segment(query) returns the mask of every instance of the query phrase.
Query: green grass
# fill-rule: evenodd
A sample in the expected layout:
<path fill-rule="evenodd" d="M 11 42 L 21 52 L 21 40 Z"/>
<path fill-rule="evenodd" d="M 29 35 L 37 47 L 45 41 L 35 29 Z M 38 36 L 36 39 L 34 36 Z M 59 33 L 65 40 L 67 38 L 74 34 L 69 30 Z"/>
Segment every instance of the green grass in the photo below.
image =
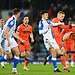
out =
<path fill-rule="evenodd" d="M 61 65 L 59 65 L 59 68 L 63 71 L 60 73 L 54 73 L 52 67 L 52 65 L 48 64 L 45 66 L 42 64 L 31 64 L 29 65 L 30 69 L 29 71 L 24 71 L 23 69 L 23 65 L 21 64 L 19 64 L 17 68 L 19 72 L 19 74 L 17 75 L 75 75 L 75 66 L 74 68 L 70 68 L 71 72 L 64 72 Z M 8 65 L 4 65 L 6 66 L 5 69 L 1 68 L 1 65 L 0 68 L 0 75 L 16 75 L 11 73 L 11 68 L 12 68 L 11 64 L 6 64 Z"/>

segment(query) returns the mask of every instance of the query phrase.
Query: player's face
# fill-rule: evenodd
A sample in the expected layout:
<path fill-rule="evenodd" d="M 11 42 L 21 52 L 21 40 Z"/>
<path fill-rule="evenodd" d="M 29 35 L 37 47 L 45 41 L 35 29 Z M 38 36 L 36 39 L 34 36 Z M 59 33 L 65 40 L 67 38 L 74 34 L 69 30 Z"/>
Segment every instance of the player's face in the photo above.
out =
<path fill-rule="evenodd" d="M 18 19 L 20 16 L 20 12 L 18 13 L 17 14 L 16 18 Z"/>
<path fill-rule="evenodd" d="M 24 24 L 28 24 L 29 22 L 29 17 L 24 17 L 23 22 Z"/>
<path fill-rule="evenodd" d="M 49 19 L 48 18 L 48 13 L 44 13 L 44 15 L 43 15 L 45 20 Z"/>
<path fill-rule="evenodd" d="M 62 22 L 65 16 L 65 14 L 61 14 L 63 13 L 59 14 L 59 18 Z"/>
<path fill-rule="evenodd" d="M 2 19 L 0 19 L 0 24 L 3 25 L 5 24 L 5 21 Z"/>

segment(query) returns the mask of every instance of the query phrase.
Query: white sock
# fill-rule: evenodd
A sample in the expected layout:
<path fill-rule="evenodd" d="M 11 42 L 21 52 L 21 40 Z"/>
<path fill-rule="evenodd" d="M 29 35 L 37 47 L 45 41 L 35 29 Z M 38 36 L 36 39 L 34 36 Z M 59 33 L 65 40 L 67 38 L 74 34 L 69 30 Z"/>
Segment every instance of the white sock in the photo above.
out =
<path fill-rule="evenodd" d="M 19 57 L 18 56 L 14 56 L 15 59 L 19 59 Z"/>
<path fill-rule="evenodd" d="M 4 66 L 4 62 L 1 62 L 1 66 Z"/>
<path fill-rule="evenodd" d="M 7 60 L 7 55 L 4 55 L 4 59 Z"/>

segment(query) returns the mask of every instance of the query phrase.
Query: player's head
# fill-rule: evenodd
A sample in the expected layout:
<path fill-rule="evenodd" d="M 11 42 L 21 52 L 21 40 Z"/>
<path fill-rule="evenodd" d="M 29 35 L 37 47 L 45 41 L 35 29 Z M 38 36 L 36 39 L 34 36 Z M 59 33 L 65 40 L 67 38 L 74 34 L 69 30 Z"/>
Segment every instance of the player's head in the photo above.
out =
<path fill-rule="evenodd" d="M 0 25 L 2 25 L 2 27 L 5 23 L 6 22 L 2 19 L 0 19 Z"/>
<path fill-rule="evenodd" d="M 13 15 L 17 16 L 16 17 L 17 19 L 20 15 L 20 9 L 16 8 L 15 7 L 12 11 Z"/>
<path fill-rule="evenodd" d="M 59 11 L 57 14 L 57 18 L 58 18 L 62 21 L 64 19 L 65 15 L 66 14 L 62 11 Z"/>
<path fill-rule="evenodd" d="M 26 24 L 30 23 L 29 22 L 29 16 L 27 15 L 25 15 L 23 19 L 23 23 Z"/>
<path fill-rule="evenodd" d="M 48 11 L 47 10 L 43 10 L 40 12 L 42 19 L 43 19 L 47 20 L 48 18 Z"/>

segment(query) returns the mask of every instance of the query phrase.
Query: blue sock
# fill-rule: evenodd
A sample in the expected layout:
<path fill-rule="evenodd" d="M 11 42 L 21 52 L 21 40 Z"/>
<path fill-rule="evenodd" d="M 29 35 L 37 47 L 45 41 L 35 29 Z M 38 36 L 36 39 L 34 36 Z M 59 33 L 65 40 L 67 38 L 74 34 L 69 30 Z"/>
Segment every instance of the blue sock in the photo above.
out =
<path fill-rule="evenodd" d="M 13 61 L 13 68 L 16 68 L 18 63 L 19 63 L 19 57 L 14 56 Z"/>
<path fill-rule="evenodd" d="M 25 60 L 18 57 L 14 56 L 13 61 L 13 68 L 16 68 L 18 63 L 21 63 Z"/>
<path fill-rule="evenodd" d="M 56 58 L 53 58 L 52 56 L 52 61 L 54 69 L 55 71 L 57 68 L 57 62 Z"/>
<path fill-rule="evenodd" d="M 0 62 L 5 61 L 7 60 L 3 57 L 5 56 L 0 56 Z"/>
<path fill-rule="evenodd" d="M 16 68 L 18 63 L 18 62 L 14 57 L 13 62 L 13 68 Z"/>

